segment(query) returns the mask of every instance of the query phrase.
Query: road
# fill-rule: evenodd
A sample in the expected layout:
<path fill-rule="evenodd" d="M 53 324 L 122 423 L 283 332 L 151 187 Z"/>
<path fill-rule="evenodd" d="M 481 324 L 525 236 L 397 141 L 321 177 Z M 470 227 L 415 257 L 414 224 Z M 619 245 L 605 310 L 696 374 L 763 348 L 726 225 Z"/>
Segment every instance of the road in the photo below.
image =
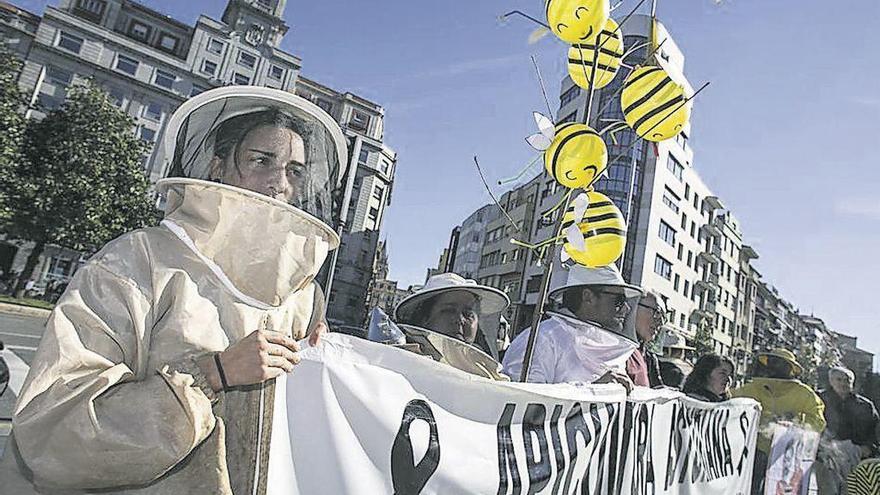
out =
<path fill-rule="evenodd" d="M 6 350 L 0 352 L 10 369 L 10 382 L 9 387 L 0 398 L 0 455 L 3 452 L 10 427 L 10 420 L 16 398 L 43 333 L 47 317 L 38 317 L 0 312 L 0 340 L 4 343 Z"/>

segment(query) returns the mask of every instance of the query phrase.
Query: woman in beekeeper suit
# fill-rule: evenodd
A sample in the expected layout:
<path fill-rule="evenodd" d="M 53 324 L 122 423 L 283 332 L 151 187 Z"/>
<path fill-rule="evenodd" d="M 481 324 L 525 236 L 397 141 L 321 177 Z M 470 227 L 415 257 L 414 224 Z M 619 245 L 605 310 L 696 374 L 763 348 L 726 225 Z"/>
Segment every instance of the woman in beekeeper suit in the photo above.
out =
<path fill-rule="evenodd" d="M 283 91 L 252 87 L 228 87 L 202 93 L 181 106 L 168 122 L 164 147 L 171 173 L 156 186 L 164 200 L 166 215 L 160 226 L 137 230 L 110 242 L 79 270 L 52 313 L 15 410 L 13 433 L 0 474 L 2 493 L 51 493 L 68 488 L 78 492 L 252 494 L 265 492 L 275 377 L 293 370 L 299 359 L 297 342 L 311 332 L 313 345 L 323 327 L 322 296 L 313 278 L 339 239 L 327 223 L 338 204 L 339 162 L 347 156 L 343 134 L 331 117 L 309 102 Z"/>

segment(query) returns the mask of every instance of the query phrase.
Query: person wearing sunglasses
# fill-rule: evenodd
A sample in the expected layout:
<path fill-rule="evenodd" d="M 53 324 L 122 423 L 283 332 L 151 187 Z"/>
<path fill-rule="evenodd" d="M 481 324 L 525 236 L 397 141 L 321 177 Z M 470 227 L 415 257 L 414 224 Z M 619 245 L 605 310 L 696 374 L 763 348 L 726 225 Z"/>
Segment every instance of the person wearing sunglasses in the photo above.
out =
<path fill-rule="evenodd" d="M 654 340 L 660 330 L 666 322 L 666 307 L 661 295 L 656 290 L 647 290 L 644 296 L 639 300 L 635 320 L 636 333 L 639 344 L 639 348 L 634 351 L 627 363 L 627 374 L 635 385 L 649 387 L 659 387 L 664 385 L 661 378 L 658 357 L 646 347 Z"/>
<path fill-rule="evenodd" d="M 612 265 L 593 269 L 576 265 L 567 270 L 560 270 L 551 281 L 550 299 L 552 309 L 547 312 L 547 317 L 539 326 L 527 379 L 530 383 L 551 383 L 574 382 L 598 383 L 617 382 L 631 390 L 632 382 L 626 374 L 626 362 L 638 346 L 635 329 L 634 312 L 643 291 L 636 286 L 625 283 L 616 266 Z M 504 370 L 513 380 L 519 380 L 529 333 L 526 329 L 513 340 L 504 357 Z"/>

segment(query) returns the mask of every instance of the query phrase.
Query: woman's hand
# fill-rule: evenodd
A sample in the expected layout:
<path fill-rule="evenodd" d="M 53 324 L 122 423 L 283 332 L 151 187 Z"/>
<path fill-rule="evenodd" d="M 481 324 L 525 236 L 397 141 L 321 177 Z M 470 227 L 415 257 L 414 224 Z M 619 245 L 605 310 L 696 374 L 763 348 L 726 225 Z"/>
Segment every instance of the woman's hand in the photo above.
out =
<path fill-rule="evenodd" d="M 227 385 L 231 387 L 261 383 L 293 370 L 294 365 L 300 363 L 299 345 L 291 338 L 277 332 L 257 330 L 229 347 L 218 355 L 227 381 Z M 213 390 L 220 392 L 223 387 L 213 354 L 198 359 L 198 363 Z M 318 336 L 312 336 L 316 341 Z"/>

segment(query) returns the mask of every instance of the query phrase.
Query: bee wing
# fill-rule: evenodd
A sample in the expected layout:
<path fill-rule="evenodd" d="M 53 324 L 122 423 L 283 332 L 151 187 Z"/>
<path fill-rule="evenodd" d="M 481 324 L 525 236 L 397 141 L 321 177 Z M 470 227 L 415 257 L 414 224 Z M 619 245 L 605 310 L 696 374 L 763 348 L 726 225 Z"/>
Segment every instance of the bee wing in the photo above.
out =
<path fill-rule="evenodd" d="M 542 39 L 548 34 L 550 33 L 549 29 L 543 27 L 539 27 L 530 33 L 528 40 L 528 44 L 531 45 L 536 43 Z"/>
<path fill-rule="evenodd" d="M 570 255 L 568 253 L 564 248 L 560 252 L 560 258 L 562 263 L 566 262 L 570 259 Z"/>
<path fill-rule="evenodd" d="M 545 136 L 546 135 L 540 133 L 536 133 L 527 137 L 526 140 L 530 146 L 539 151 L 543 151 L 547 149 L 551 145 L 552 141 Z"/>
<path fill-rule="evenodd" d="M 577 221 L 583 218 L 586 211 L 589 205 L 589 199 L 587 193 L 580 193 L 573 201 L 574 213 L 574 217 Z"/>
<path fill-rule="evenodd" d="M 540 132 L 551 141 L 552 141 L 555 136 L 555 127 L 552 121 L 546 116 L 538 112 L 533 112 L 534 119 Z"/>
<path fill-rule="evenodd" d="M 585 240 L 583 235 L 578 226 L 576 222 L 568 227 L 565 231 L 566 238 L 568 243 L 577 251 L 585 251 L 586 249 Z"/>

